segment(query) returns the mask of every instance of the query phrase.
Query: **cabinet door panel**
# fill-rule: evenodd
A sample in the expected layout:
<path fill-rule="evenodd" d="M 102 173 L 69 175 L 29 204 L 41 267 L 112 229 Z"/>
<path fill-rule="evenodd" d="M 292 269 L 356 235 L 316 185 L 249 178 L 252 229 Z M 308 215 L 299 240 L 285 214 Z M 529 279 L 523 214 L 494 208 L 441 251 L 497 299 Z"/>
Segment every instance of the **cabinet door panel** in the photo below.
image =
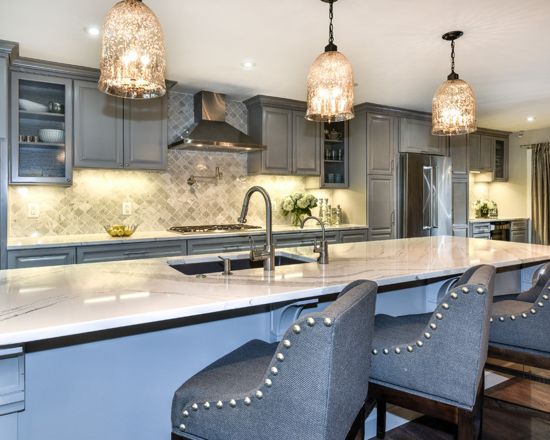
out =
<path fill-rule="evenodd" d="M 467 179 L 466 181 L 453 181 L 452 188 L 452 207 L 453 209 L 452 214 L 453 218 L 452 223 L 453 223 L 453 227 L 458 226 L 463 226 L 467 227 L 468 223 L 469 213 L 468 197 L 469 187 Z"/>
<path fill-rule="evenodd" d="M 21 250 L 14 250 L 8 251 L 8 268 L 26 268 L 52 266 L 74 264 L 76 261 L 74 247 L 68 248 L 35 249 Z"/>
<path fill-rule="evenodd" d="M 75 141 L 74 146 L 75 150 L 74 163 L 75 167 L 106 168 L 123 168 L 123 100 L 100 92 L 97 88 L 97 82 L 74 81 L 74 137 Z"/>
<path fill-rule="evenodd" d="M 481 161 L 480 153 L 481 143 L 481 139 L 480 135 L 473 134 L 468 136 L 468 147 L 469 171 L 481 171 L 481 166 L 480 159 Z"/>
<path fill-rule="evenodd" d="M 494 171 L 494 138 L 490 136 L 481 135 L 480 140 L 480 169 L 487 171 Z"/>
<path fill-rule="evenodd" d="M 167 162 L 167 96 L 161 98 L 142 100 L 126 100 L 124 110 L 124 167 L 131 169 L 165 169 Z"/>
<path fill-rule="evenodd" d="M 425 120 L 420 120 L 405 118 L 401 118 L 400 137 L 400 152 L 410 152 L 431 154 L 446 155 L 446 142 L 444 138 L 432 135 L 431 132 L 432 126 L 431 121 Z"/>
<path fill-rule="evenodd" d="M 395 198 L 394 177 L 387 175 L 373 175 L 368 177 L 368 232 L 369 240 L 379 240 L 395 238 Z"/>
<path fill-rule="evenodd" d="M 305 112 L 298 112 L 294 111 L 293 116 L 293 172 L 298 175 L 320 175 L 320 129 L 318 124 L 305 119 Z"/>
<path fill-rule="evenodd" d="M 278 108 L 263 108 L 263 131 L 263 143 L 268 147 L 263 153 L 263 171 L 267 173 L 278 174 L 292 174 L 292 111 Z"/>
<path fill-rule="evenodd" d="M 397 121 L 394 117 L 372 114 L 367 114 L 367 140 L 368 174 L 392 174 L 394 165 L 395 149 L 395 129 Z"/>
<path fill-rule="evenodd" d="M 340 243 L 347 243 L 362 242 L 367 241 L 368 237 L 368 230 L 354 230 L 340 231 Z"/>
<path fill-rule="evenodd" d="M 214 238 L 200 239 L 189 239 L 187 243 L 187 251 L 188 255 L 193 255 L 213 253 L 231 252 L 240 251 L 250 251 L 250 242 L 248 236 L 242 236 L 240 237 Z M 265 235 L 253 235 L 254 244 L 257 248 L 265 245 Z"/>
<path fill-rule="evenodd" d="M 509 148 L 509 142 L 507 138 L 494 138 L 494 166 L 495 172 L 494 177 L 495 181 L 508 181 L 509 173 L 509 164 L 508 160 Z"/>
<path fill-rule="evenodd" d="M 460 136 L 452 136 L 450 139 L 450 154 L 452 159 L 453 175 L 468 175 L 468 140 L 467 135 L 462 135 Z"/>
<path fill-rule="evenodd" d="M 181 241 L 159 242 L 158 241 L 146 243 L 134 243 L 118 245 L 119 244 L 98 245 L 82 246 L 77 249 L 77 264 L 111 261 L 130 260 L 138 259 L 174 256 L 181 256 L 186 254 L 186 240 Z"/>

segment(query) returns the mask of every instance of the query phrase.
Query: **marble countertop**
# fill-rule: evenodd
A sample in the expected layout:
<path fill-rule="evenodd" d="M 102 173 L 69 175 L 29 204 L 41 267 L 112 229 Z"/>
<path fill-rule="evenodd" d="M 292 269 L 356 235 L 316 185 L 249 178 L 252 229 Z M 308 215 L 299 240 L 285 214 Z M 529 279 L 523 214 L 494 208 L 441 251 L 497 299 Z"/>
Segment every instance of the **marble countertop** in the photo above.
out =
<path fill-rule="evenodd" d="M 182 275 L 166 263 L 198 262 L 218 258 L 213 255 L 172 258 L 165 258 L 0 271 L 0 346 L 14 344 L 173 319 L 319 296 L 338 292 L 348 283 L 357 279 L 370 279 L 383 286 L 462 273 L 468 266 L 485 263 L 501 267 L 550 260 L 550 247 L 546 246 L 444 236 L 330 245 L 331 262 L 327 265 L 320 265 L 315 262 L 279 267 L 271 274 L 265 274 L 262 268 L 239 271 L 228 277 L 215 273 L 203 278 Z M 283 251 L 313 261 L 314 256 L 309 248 L 290 248 Z M 232 253 L 232 257 L 248 254 Z"/>
<path fill-rule="evenodd" d="M 500 217 L 498 218 L 473 218 L 469 219 L 470 224 L 471 223 L 482 223 L 495 222 L 506 221 L 525 220 L 529 220 L 529 218 L 525 217 Z"/>
<path fill-rule="evenodd" d="M 177 240 L 197 238 L 212 238 L 238 236 L 258 235 L 265 234 L 265 229 L 257 229 L 242 231 L 223 232 L 223 231 L 189 233 L 183 234 L 167 231 L 139 231 L 139 229 L 130 237 L 123 238 L 119 237 L 112 237 L 106 233 L 70 235 L 28 237 L 20 237 L 8 238 L 8 242 L 7 249 L 10 250 L 75 246 L 99 245 L 108 244 L 123 244 L 165 240 Z M 326 226 L 326 230 L 337 230 L 366 229 L 367 225 L 347 224 Z M 288 225 L 273 225 L 273 233 L 290 233 L 302 231 L 299 227 Z M 303 231 L 320 231 L 320 227 L 312 222 L 306 224 Z"/>

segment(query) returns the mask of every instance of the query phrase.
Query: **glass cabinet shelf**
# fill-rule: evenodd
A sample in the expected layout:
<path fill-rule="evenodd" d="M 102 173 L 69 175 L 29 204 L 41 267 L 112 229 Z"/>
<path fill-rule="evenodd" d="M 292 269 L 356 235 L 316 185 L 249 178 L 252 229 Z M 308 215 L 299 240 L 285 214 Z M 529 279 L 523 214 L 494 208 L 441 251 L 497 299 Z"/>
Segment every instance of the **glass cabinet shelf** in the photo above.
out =
<path fill-rule="evenodd" d="M 348 122 L 336 122 L 323 124 L 321 136 L 322 140 L 321 157 L 321 169 L 320 188 L 345 188 L 349 187 L 348 164 L 348 155 L 349 151 L 348 144 Z"/>

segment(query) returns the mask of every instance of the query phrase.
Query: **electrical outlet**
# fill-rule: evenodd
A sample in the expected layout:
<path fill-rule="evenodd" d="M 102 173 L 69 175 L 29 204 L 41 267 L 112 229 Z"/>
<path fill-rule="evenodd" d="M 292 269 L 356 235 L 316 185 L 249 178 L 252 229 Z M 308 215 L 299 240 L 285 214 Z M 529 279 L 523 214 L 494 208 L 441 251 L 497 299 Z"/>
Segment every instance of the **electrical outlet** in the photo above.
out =
<path fill-rule="evenodd" d="M 122 205 L 122 215 L 127 216 L 133 215 L 132 214 L 132 202 L 123 202 Z"/>
<path fill-rule="evenodd" d="M 38 203 L 29 203 L 28 206 L 28 215 L 27 213 L 28 218 L 35 218 L 33 219 L 39 218 L 40 214 L 40 208 Z"/>

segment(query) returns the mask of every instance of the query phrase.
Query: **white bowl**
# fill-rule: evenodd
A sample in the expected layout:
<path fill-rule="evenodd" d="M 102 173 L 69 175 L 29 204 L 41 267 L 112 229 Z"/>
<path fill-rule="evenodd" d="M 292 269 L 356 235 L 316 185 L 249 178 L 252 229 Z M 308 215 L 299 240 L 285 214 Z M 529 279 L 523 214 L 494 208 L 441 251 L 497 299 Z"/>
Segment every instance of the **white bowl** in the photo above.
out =
<path fill-rule="evenodd" d="M 47 112 L 48 110 L 48 106 L 32 101 L 24 99 L 19 99 L 19 106 L 21 110 L 33 112 Z"/>
<path fill-rule="evenodd" d="M 39 138 L 41 142 L 54 143 L 64 143 L 64 131 L 55 129 L 40 129 L 38 133 Z"/>

